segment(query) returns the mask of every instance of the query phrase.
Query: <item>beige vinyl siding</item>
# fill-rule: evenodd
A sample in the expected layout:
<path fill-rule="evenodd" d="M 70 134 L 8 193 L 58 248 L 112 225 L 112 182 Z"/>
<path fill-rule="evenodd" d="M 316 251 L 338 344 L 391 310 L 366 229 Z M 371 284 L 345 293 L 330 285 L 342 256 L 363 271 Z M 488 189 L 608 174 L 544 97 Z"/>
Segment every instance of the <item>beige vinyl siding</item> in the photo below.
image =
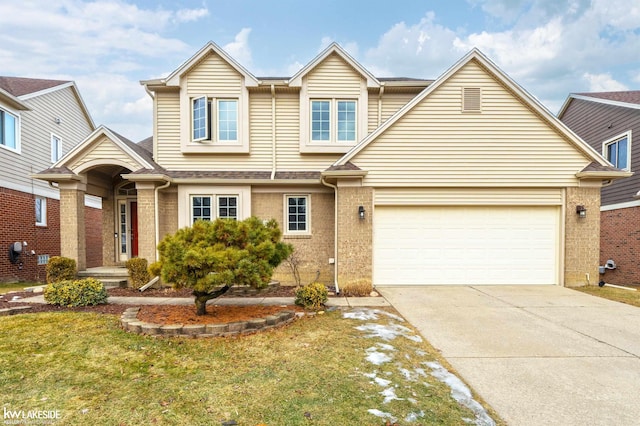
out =
<path fill-rule="evenodd" d="M 77 160 L 75 162 L 71 162 L 67 165 L 71 170 L 76 170 L 85 164 L 94 160 L 99 160 L 104 161 L 105 158 L 113 159 L 117 159 L 126 163 L 129 164 L 129 168 L 132 172 L 140 169 L 143 166 L 132 160 L 127 156 L 123 154 L 121 149 L 107 137 L 102 137 L 97 143 L 93 144 L 90 150 L 83 151 L 81 154 L 76 156 Z"/>
<path fill-rule="evenodd" d="M 156 120 L 157 135 L 156 146 L 157 153 L 156 162 L 165 167 L 170 168 L 182 159 L 180 144 L 180 95 L 176 92 L 157 92 L 155 96 Z"/>
<path fill-rule="evenodd" d="M 379 95 L 376 93 L 369 93 L 368 133 L 370 133 L 383 123 L 416 96 L 418 95 L 414 93 L 405 93 L 383 94 L 382 99 L 380 122 L 378 113 L 379 105 Z"/>
<path fill-rule="evenodd" d="M 25 192 L 33 192 L 47 195 L 53 192 L 46 182 L 31 179 L 30 174 L 42 171 L 52 166 L 51 157 L 51 132 L 61 138 L 63 154 L 67 153 L 76 145 L 89 135 L 93 129 L 82 109 L 72 87 L 66 87 L 24 101 L 32 110 L 20 112 L 21 140 L 21 150 L 20 154 L 0 148 L 0 179 L 1 185 Z M 54 123 L 54 118 L 60 118 L 60 124 Z"/>
<path fill-rule="evenodd" d="M 533 205 L 537 206 L 544 205 L 563 205 L 563 190 L 559 188 L 522 188 L 518 189 L 496 188 L 379 188 L 374 192 L 374 201 L 376 205 L 390 206 L 394 205 L 435 206 L 439 205 L 443 206 L 486 205 L 505 205 L 514 206 Z"/>
<path fill-rule="evenodd" d="M 307 86 L 307 93 L 310 98 L 319 97 L 338 97 L 350 98 L 359 97 L 361 93 L 361 85 L 363 81 L 362 77 L 336 54 L 333 54 L 328 57 L 308 74 L 306 78 Z"/>
<path fill-rule="evenodd" d="M 420 186 L 465 187 L 490 186 L 494 187 L 517 186 L 541 187 L 548 186 L 574 186 L 578 183 L 575 173 L 591 163 L 543 120 L 489 75 L 473 60 L 465 66 L 407 113 L 351 160 L 361 168 L 370 171 L 365 179 L 366 185 L 408 187 Z M 482 96 L 482 113 L 461 113 L 461 93 L 463 87 L 481 87 Z"/>
<path fill-rule="evenodd" d="M 240 96 L 242 89 L 242 76 L 225 61 L 217 55 L 211 54 L 204 58 L 193 68 L 187 74 L 187 93 L 189 97 L 201 95 L 218 96 Z"/>
<path fill-rule="evenodd" d="M 309 170 L 323 170 L 327 168 L 341 156 L 340 154 L 313 154 L 301 155 L 299 141 L 300 132 L 299 123 L 300 116 L 299 107 L 300 99 L 298 94 L 278 94 L 276 101 L 276 116 L 277 128 L 276 132 L 277 148 L 277 170 L 282 171 Z"/>

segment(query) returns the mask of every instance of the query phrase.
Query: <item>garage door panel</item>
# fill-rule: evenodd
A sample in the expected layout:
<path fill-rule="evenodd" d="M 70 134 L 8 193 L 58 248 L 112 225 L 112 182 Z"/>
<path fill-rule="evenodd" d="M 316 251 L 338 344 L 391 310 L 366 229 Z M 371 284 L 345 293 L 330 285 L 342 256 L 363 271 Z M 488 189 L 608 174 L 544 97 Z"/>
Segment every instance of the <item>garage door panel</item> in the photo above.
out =
<path fill-rule="evenodd" d="M 437 207 L 377 206 L 374 215 L 374 281 L 375 285 L 466 284 L 557 284 L 558 277 L 559 207 L 514 207 L 498 206 L 476 207 Z"/>

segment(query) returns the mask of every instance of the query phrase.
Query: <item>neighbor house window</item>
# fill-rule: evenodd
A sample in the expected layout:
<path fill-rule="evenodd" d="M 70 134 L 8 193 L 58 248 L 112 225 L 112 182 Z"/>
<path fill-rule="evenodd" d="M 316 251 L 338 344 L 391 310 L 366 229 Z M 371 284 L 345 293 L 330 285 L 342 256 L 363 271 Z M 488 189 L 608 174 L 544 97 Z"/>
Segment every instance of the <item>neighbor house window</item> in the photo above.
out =
<path fill-rule="evenodd" d="M 53 134 L 51 136 L 51 159 L 52 163 L 54 163 L 58 161 L 62 156 L 62 143 L 61 138 Z"/>
<path fill-rule="evenodd" d="M 37 264 L 40 265 L 44 265 L 48 264 L 50 256 L 49 254 L 45 254 L 43 255 L 38 255 L 37 258 Z"/>
<path fill-rule="evenodd" d="M 229 219 L 238 220 L 238 196 L 217 196 L 218 210 L 218 218 Z"/>
<path fill-rule="evenodd" d="M 309 220 L 309 195 L 287 195 L 285 200 L 286 208 L 286 229 L 287 233 L 310 233 Z"/>
<path fill-rule="evenodd" d="M 238 99 L 219 99 L 202 96 L 192 99 L 192 137 L 193 141 L 232 142 L 238 141 Z"/>
<path fill-rule="evenodd" d="M 47 222 L 46 217 L 47 219 L 46 210 L 46 197 L 35 196 L 35 220 L 37 226 L 46 226 Z"/>
<path fill-rule="evenodd" d="M 16 150 L 18 149 L 18 136 L 17 131 L 18 121 L 18 117 L 4 110 L 0 109 L 0 145 L 4 146 L 11 149 Z"/>
<path fill-rule="evenodd" d="M 212 220 L 212 196 L 191 196 L 192 206 L 192 223 L 198 220 L 205 220 L 209 221 Z"/>
<path fill-rule="evenodd" d="M 311 142 L 356 142 L 357 125 L 356 114 L 356 100 L 311 100 Z"/>
<path fill-rule="evenodd" d="M 603 154 L 610 163 L 617 168 L 628 170 L 630 169 L 630 147 L 631 137 L 629 132 L 627 134 L 620 136 L 608 141 L 603 144 Z"/>

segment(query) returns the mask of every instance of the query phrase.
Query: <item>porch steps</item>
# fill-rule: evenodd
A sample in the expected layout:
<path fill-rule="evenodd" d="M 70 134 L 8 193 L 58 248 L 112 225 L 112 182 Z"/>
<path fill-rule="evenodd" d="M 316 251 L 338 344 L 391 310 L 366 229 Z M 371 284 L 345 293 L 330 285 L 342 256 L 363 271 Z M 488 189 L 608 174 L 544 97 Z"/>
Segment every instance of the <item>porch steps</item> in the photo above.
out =
<path fill-rule="evenodd" d="M 82 278 L 91 277 L 100 280 L 106 288 L 122 287 L 121 288 L 127 287 L 128 279 L 128 272 L 126 268 L 114 267 L 97 267 L 95 268 L 89 268 L 86 270 L 78 272 L 78 277 Z"/>

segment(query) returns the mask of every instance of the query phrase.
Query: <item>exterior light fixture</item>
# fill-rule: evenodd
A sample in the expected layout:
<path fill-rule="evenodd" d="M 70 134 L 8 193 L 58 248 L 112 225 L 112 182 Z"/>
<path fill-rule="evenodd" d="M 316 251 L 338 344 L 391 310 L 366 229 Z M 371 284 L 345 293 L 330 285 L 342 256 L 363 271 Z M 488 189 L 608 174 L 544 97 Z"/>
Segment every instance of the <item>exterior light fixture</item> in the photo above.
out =
<path fill-rule="evenodd" d="M 360 220 L 364 220 L 365 216 L 365 211 L 364 206 L 360 205 L 358 208 L 358 212 L 359 218 Z"/>
<path fill-rule="evenodd" d="M 586 218 L 586 214 L 587 212 L 586 208 L 582 205 L 577 205 L 576 208 L 576 214 L 578 214 L 579 218 Z"/>

